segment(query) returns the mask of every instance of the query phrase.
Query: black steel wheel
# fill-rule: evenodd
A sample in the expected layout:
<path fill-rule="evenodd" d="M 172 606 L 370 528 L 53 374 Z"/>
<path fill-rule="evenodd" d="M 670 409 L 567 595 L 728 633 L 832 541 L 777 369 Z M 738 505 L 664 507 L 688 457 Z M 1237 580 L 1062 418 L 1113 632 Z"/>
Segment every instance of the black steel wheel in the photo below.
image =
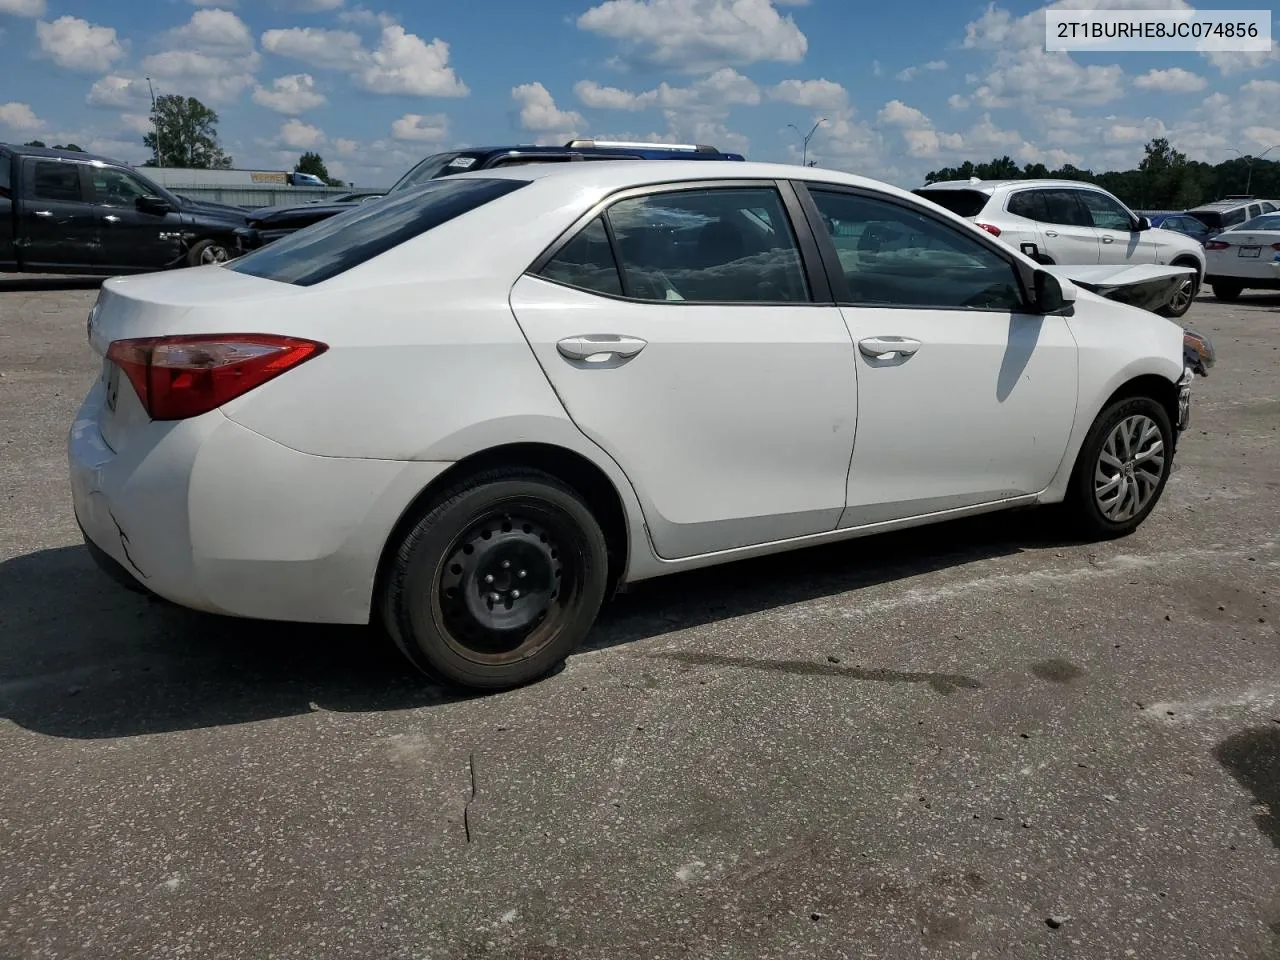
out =
<path fill-rule="evenodd" d="M 603 601 L 607 577 L 605 537 L 584 501 L 569 487 L 542 471 L 515 469 L 476 475 L 442 497 L 408 532 L 391 562 L 384 597 L 384 621 L 400 648 L 422 671 L 462 687 L 491 690 L 509 688 L 538 679 L 562 661 L 585 638 Z"/>

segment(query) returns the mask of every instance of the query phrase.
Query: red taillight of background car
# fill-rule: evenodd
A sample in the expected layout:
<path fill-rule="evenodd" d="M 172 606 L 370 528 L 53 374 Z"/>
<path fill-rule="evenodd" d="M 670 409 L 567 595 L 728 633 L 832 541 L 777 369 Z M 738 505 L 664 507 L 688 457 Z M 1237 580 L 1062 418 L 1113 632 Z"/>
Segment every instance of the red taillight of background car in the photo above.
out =
<path fill-rule="evenodd" d="M 1226 242 L 1215 240 L 1209 240 L 1205 242 L 1205 249 L 1210 250 L 1222 250 L 1227 249 L 1230 245 Z"/>
<path fill-rule="evenodd" d="M 995 236 L 1000 236 L 1001 232 L 1000 228 L 995 225 L 979 222 L 975 224 L 980 228 Z"/>
<path fill-rule="evenodd" d="M 1276 251 L 1280 251 L 1280 242 L 1271 244 L 1271 249 Z"/>
<path fill-rule="evenodd" d="M 264 334 L 223 334 L 158 337 L 113 341 L 106 356 L 120 368 L 129 379 L 144 408 L 153 420 L 179 420 L 209 412 L 327 350 L 327 345 L 306 339 Z"/>

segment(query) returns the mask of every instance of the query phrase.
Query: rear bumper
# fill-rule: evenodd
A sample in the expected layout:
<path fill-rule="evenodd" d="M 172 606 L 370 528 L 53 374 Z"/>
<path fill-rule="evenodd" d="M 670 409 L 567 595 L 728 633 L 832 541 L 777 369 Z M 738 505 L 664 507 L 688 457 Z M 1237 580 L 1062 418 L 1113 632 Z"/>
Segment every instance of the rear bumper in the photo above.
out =
<path fill-rule="evenodd" d="M 77 415 L 68 440 L 69 475 L 74 512 L 95 560 L 117 579 L 185 607 L 223 615 L 302 622 L 360 624 L 369 622 L 375 579 L 385 542 L 409 503 L 449 464 L 315 457 L 294 451 L 231 421 L 219 411 L 178 423 L 151 423 L 117 453 L 105 444 L 98 424 L 104 390 L 96 384 Z"/>

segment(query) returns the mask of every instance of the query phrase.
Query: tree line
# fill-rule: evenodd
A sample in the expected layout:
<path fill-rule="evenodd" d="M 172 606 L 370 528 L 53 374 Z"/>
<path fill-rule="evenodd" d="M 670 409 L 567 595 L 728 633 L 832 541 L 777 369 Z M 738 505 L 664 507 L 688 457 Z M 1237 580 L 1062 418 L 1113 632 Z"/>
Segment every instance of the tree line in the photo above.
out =
<path fill-rule="evenodd" d="M 1161 210 L 1180 210 L 1221 199 L 1231 194 L 1246 194 L 1269 199 L 1280 197 L 1280 162 L 1250 157 L 1238 157 L 1216 164 L 1188 160 L 1186 155 L 1174 149 L 1166 138 L 1156 138 L 1146 143 L 1143 159 L 1134 170 L 1096 172 L 1067 164 L 1053 171 L 1039 163 L 1020 166 L 1008 156 L 977 164 L 967 161 L 962 165 L 928 172 L 926 182 L 969 179 L 1060 179 L 1090 182 L 1110 192 L 1134 209 Z"/>

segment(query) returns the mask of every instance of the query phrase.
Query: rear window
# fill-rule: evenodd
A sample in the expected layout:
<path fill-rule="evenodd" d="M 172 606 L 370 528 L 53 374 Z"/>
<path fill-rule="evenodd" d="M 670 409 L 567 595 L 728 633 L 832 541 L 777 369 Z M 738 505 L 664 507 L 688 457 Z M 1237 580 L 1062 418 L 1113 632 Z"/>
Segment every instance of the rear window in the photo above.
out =
<path fill-rule="evenodd" d="M 1264 215 L 1254 218 L 1240 225 L 1236 229 L 1243 231 L 1280 231 L 1280 215 L 1274 214 L 1264 214 Z"/>
<path fill-rule="evenodd" d="M 528 181 L 509 179 L 439 179 L 415 188 L 396 192 L 373 204 L 360 204 L 351 210 L 307 227 L 233 261 L 227 268 L 237 272 L 301 286 L 314 285 L 342 273 L 414 237 L 526 185 Z"/>
<path fill-rule="evenodd" d="M 939 205 L 959 216 L 967 218 L 977 216 L 990 200 L 989 195 L 980 191 L 957 189 L 931 189 L 923 188 L 913 191 L 918 195 Z"/>

